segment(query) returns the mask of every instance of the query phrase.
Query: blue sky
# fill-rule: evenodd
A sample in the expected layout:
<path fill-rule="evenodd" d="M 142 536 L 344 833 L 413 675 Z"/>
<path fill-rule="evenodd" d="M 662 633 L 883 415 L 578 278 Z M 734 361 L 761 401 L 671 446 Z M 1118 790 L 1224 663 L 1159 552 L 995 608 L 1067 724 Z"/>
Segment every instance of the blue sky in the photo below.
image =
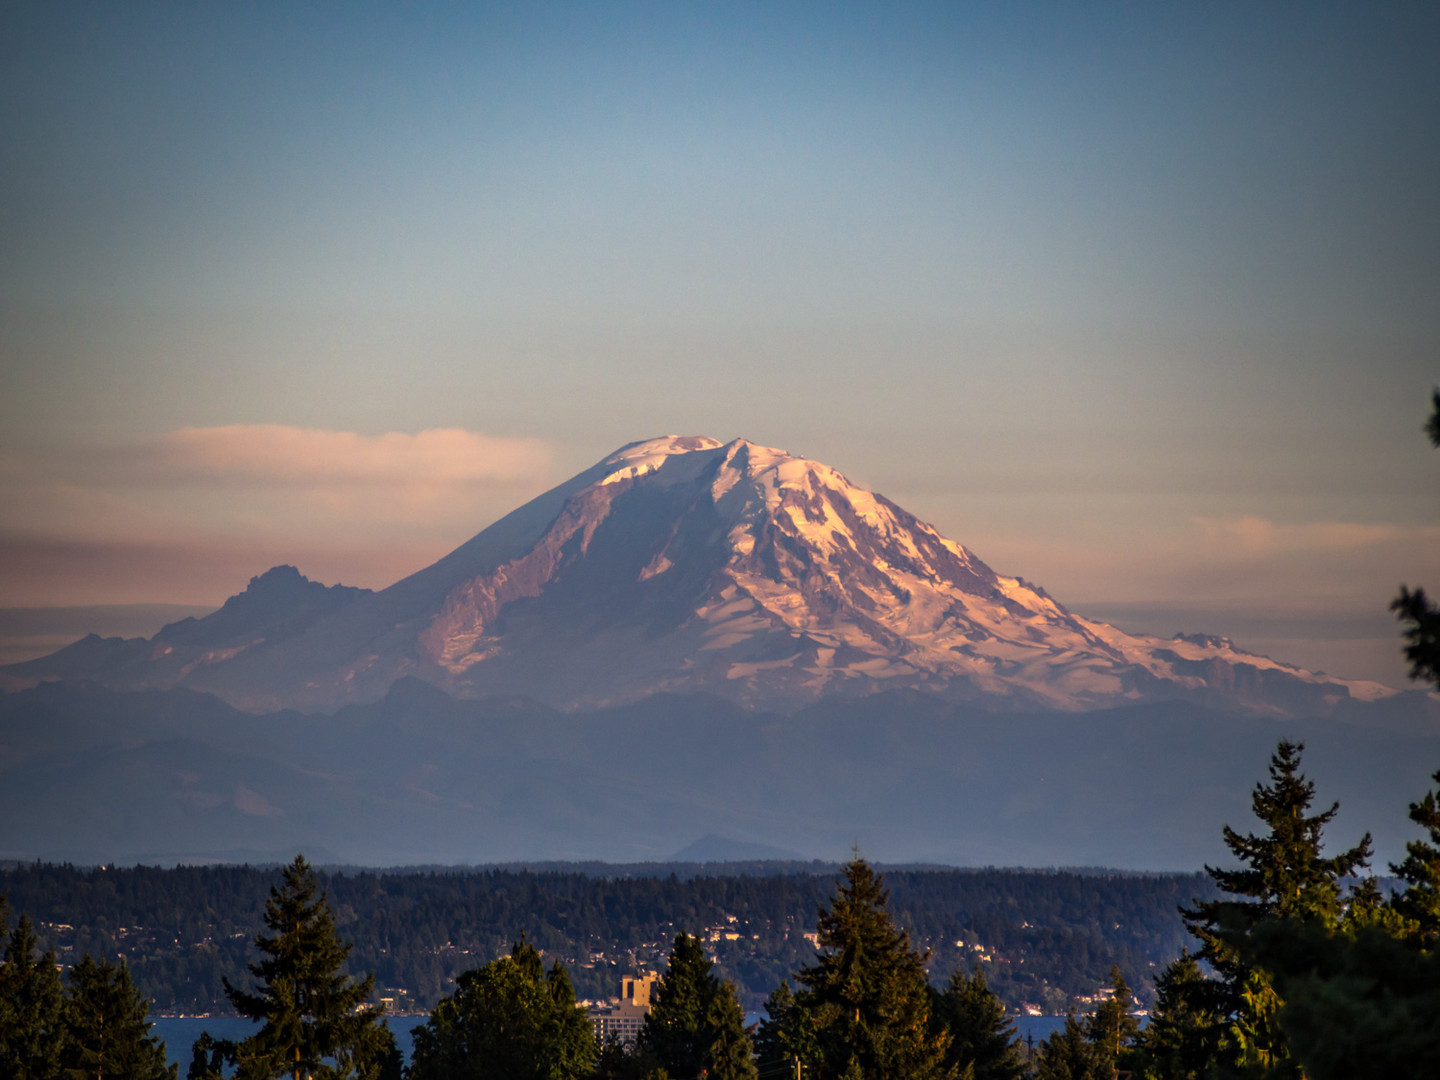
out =
<path fill-rule="evenodd" d="M 741 436 L 824 460 L 913 510 L 1004 572 L 1023 574 L 1075 608 L 1140 630 L 1209 630 L 1298 663 L 1397 682 L 1403 672 L 1385 605 L 1400 581 L 1440 583 L 1439 461 L 1419 433 L 1440 355 L 1440 15 L 1428 4 L 234 5 L 7 4 L 0 26 L 0 605 L 218 601 L 275 561 L 324 579 L 379 587 L 440 555 L 516 504 L 629 441 L 665 432 Z"/>

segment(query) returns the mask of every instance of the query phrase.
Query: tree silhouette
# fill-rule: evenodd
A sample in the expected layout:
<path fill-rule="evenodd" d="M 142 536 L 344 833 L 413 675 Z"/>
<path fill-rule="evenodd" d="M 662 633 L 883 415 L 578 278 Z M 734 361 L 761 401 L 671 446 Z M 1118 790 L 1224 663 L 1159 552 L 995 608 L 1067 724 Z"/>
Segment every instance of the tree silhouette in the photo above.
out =
<path fill-rule="evenodd" d="M 67 1043 L 63 992 L 53 951 L 36 956 L 37 940 L 29 915 L 22 915 L 16 927 L 9 933 L 0 966 L 0 1037 L 0 1077 L 23 1077 L 29 1080 L 55 1080 L 62 1076 L 62 1055 Z M 0 906 L 0 932 L 5 929 L 4 909 Z"/>
<path fill-rule="evenodd" d="M 1422 948 L 1433 950 L 1440 946 L 1440 770 L 1432 776 L 1437 788 L 1427 792 L 1419 802 L 1410 804 L 1409 818 L 1427 832 L 1427 839 L 1407 842 L 1405 859 L 1399 864 L 1391 864 L 1391 871 L 1406 882 L 1406 889 L 1392 900 L 1392 907 L 1406 922 L 1403 933 Z"/>
<path fill-rule="evenodd" d="M 1013 1023 L 1007 1019 L 1004 1005 L 988 987 L 983 973 L 978 970 L 968 976 L 958 967 L 953 973 L 945 989 L 932 995 L 931 1025 L 948 1035 L 950 1043 L 945 1062 L 956 1069 L 958 1074 L 973 1076 L 974 1080 L 1019 1080 L 1025 1073 Z"/>
<path fill-rule="evenodd" d="M 1148 1077 L 1163 1077 L 1167 1080 L 1202 1080 L 1211 1062 L 1217 1057 L 1224 1020 L 1219 992 L 1222 988 L 1204 975 L 1195 957 L 1186 950 L 1155 979 L 1156 1001 L 1148 1023 L 1138 1037 L 1137 1072 Z"/>
<path fill-rule="evenodd" d="M 126 1080 L 174 1080 L 178 1068 L 167 1065 L 164 1045 L 150 1033 L 149 1004 L 135 989 L 126 965 L 94 960 L 88 953 L 68 973 L 69 991 L 66 1004 L 66 1024 L 69 1036 L 63 1055 L 68 1080 L 122 1078 Z"/>
<path fill-rule="evenodd" d="M 1440 609 L 1427 596 L 1422 588 L 1410 589 L 1403 585 L 1390 607 L 1406 626 L 1403 635 L 1407 643 L 1404 652 L 1411 665 L 1410 677 L 1415 680 L 1426 679 L 1440 689 Z M 1432 393 L 1432 413 L 1424 428 L 1433 446 L 1440 447 L 1440 388 Z"/>
<path fill-rule="evenodd" d="M 716 1080 L 752 1080 L 756 1076 L 751 1041 L 745 1030 L 743 1013 L 731 985 L 722 981 L 713 973 L 711 964 L 697 938 L 681 932 L 675 939 L 665 974 L 655 994 L 655 1000 L 637 1039 L 642 1052 L 651 1054 L 672 1077 L 687 1077 L 705 1075 Z"/>
<path fill-rule="evenodd" d="M 243 991 L 225 981 L 226 994 L 240 1014 L 263 1023 L 260 1031 L 235 1045 L 240 1077 L 244 1080 L 268 1080 L 287 1075 L 296 1080 L 377 1080 L 390 1051 L 391 1035 L 380 1023 L 380 1008 L 366 1005 L 373 988 L 373 974 L 357 981 L 343 971 L 350 947 L 339 939 L 328 903 L 304 857 L 299 855 L 284 869 L 281 887 L 272 887 L 263 919 L 271 934 L 258 934 L 254 942 L 263 959 L 248 966 L 261 985 L 254 991 Z"/>
<path fill-rule="evenodd" d="M 522 940 L 514 944 L 511 954 L 460 975 L 454 993 L 442 999 L 425 1025 L 414 1031 L 414 1055 L 408 1075 L 411 1080 L 577 1080 L 589 1076 L 595 1064 L 597 1049 L 592 1027 L 584 1011 L 577 1006 L 569 977 L 557 962 L 547 974 L 537 950 Z"/>
<path fill-rule="evenodd" d="M 1086 1024 L 1089 1040 L 1096 1045 L 1098 1052 L 1111 1069 L 1115 1069 L 1123 1051 L 1133 1043 L 1138 1033 L 1139 1023 L 1131 1013 L 1132 1001 L 1131 992 L 1118 966 L 1112 966 L 1108 982 L 1113 992 L 1110 998 L 1099 1005 Z"/>
<path fill-rule="evenodd" d="M 759 1072 L 765 1080 L 795 1076 L 797 1064 L 808 1075 L 813 1075 L 820 1059 L 815 1029 L 803 1004 L 792 991 L 787 980 L 782 982 L 770 994 L 765 1003 L 765 1015 L 760 1024 L 755 1041 Z"/>
<path fill-rule="evenodd" d="M 668 1072 L 677 1077 L 698 1076 L 705 1065 L 709 1044 L 706 1021 L 710 1000 L 718 990 L 719 980 L 711 972 L 711 966 L 697 938 L 681 932 L 675 938 L 664 977 L 654 992 L 655 999 L 642 1027 L 637 1042 L 640 1048 L 651 1053 Z"/>
<path fill-rule="evenodd" d="M 1114 1080 L 1114 1069 L 1107 1056 L 1097 1044 L 1086 1038 L 1085 1029 L 1076 1019 L 1072 1010 L 1066 1017 L 1063 1027 L 1043 1040 L 1036 1056 L 1034 1077 L 1038 1080 Z"/>
<path fill-rule="evenodd" d="M 844 868 L 845 879 L 828 910 L 821 909 L 818 922 L 819 964 L 800 972 L 797 979 L 806 989 L 798 998 L 815 1028 L 820 1060 L 815 1076 L 827 1080 L 928 1080 L 951 1074 L 944 1064 L 949 1036 L 929 1032 L 929 996 L 923 956 L 911 947 L 908 934 L 896 928 L 886 908 L 888 897 L 881 878 L 858 856 Z"/>
<path fill-rule="evenodd" d="M 1206 869 L 1222 890 L 1242 900 L 1205 901 L 1182 913 L 1191 932 L 1202 942 L 1201 956 L 1221 975 L 1223 992 L 1222 1009 L 1230 1018 L 1223 1042 L 1234 1062 L 1260 1076 L 1291 1077 L 1299 1074 L 1286 1046 L 1277 1015 L 1282 1003 L 1268 971 L 1243 956 L 1234 946 L 1259 924 L 1268 921 L 1299 921 L 1334 928 L 1342 913 L 1341 880 L 1368 864 L 1371 840 L 1368 834 L 1354 847 L 1329 858 L 1322 856 L 1324 829 L 1338 811 L 1338 803 L 1318 814 L 1308 813 L 1314 798 L 1314 784 L 1299 771 L 1303 745 L 1282 739 L 1270 761 L 1270 785 L 1256 785 L 1252 798 L 1253 813 L 1270 829 L 1265 835 L 1240 834 L 1225 825 L 1224 842 L 1244 867 L 1236 870 Z"/>

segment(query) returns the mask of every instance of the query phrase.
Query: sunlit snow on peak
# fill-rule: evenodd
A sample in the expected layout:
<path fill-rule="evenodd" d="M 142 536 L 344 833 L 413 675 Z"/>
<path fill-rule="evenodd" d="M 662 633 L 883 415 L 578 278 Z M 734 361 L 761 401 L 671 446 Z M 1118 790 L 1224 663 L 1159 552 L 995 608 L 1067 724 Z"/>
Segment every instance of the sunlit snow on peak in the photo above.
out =
<path fill-rule="evenodd" d="M 657 470 L 673 457 L 718 449 L 724 444 L 712 438 L 701 436 L 682 436 L 670 435 L 628 444 L 602 461 L 603 466 L 612 467 L 612 471 L 601 480 L 600 484 L 610 484 L 643 476 Z"/>
<path fill-rule="evenodd" d="M 723 444 L 718 440 L 705 436 L 689 436 L 667 435 L 626 444 L 604 459 L 604 464 L 615 464 L 721 448 Z"/>
<path fill-rule="evenodd" d="M 608 631 L 569 645 L 606 657 L 579 697 L 591 702 L 658 691 L 715 690 L 749 701 L 802 701 L 829 694 L 907 688 L 1080 710 L 1180 693 L 1223 692 L 1258 711 L 1285 709 L 1270 702 L 1270 683 L 1306 684 L 1317 703 L 1383 694 L 1240 653 L 1223 642 L 1160 641 L 1078 617 L 1023 578 L 998 575 L 966 548 L 826 464 L 748 441 L 672 435 L 629 444 L 602 461 L 598 479 L 575 492 L 533 552 L 452 593 L 450 608 L 427 632 L 426 647 L 457 685 L 468 688 L 516 647 L 501 629 L 500 609 L 512 599 L 537 601 L 554 587 L 556 596 L 600 597 L 643 628 L 643 650 L 608 645 Z M 613 609 L 574 607 L 565 624 L 604 627 Z M 593 566 L 588 563 L 592 537 L 612 536 Z"/>

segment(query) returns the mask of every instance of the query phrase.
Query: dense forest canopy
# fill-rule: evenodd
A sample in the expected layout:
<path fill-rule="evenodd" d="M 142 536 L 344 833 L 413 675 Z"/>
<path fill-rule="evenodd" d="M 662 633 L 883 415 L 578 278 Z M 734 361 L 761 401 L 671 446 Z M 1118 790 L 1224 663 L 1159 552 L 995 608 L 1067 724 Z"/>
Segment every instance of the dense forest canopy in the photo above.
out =
<path fill-rule="evenodd" d="M 661 967 L 677 932 L 701 936 L 722 977 L 734 982 L 744 1008 L 754 1012 L 781 979 L 813 960 L 817 911 L 834 890 L 838 871 L 696 876 L 669 872 L 611 877 L 576 871 L 493 869 L 409 872 L 320 872 L 342 936 L 355 944 L 348 963 L 352 972 L 376 972 L 377 995 L 390 998 L 392 1011 L 425 1011 L 452 989 L 457 974 L 507 954 L 519 934 L 569 970 L 580 998 L 613 997 L 621 974 Z M 1013 1009 L 1026 1002 L 1056 1013 L 1094 992 L 1117 964 L 1137 988 L 1149 988 L 1151 973 L 1179 954 L 1187 939 L 1177 908 L 1215 895 L 1206 876 L 988 870 L 890 870 L 886 875 L 894 918 L 930 956 L 929 978 L 940 986 L 958 966 L 983 966 L 992 989 Z M 63 964 L 87 953 L 125 959 L 141 992 L 154 1001 L 157 1013 L 227 1012 L 223 979 L 239 980 L 255 935 L 260 929 L 273 870 L 248 866 L 92 868 L 36 863 L 0 867 L 0 893 L 33 918 L 43 946 L 55 948 Z"/>

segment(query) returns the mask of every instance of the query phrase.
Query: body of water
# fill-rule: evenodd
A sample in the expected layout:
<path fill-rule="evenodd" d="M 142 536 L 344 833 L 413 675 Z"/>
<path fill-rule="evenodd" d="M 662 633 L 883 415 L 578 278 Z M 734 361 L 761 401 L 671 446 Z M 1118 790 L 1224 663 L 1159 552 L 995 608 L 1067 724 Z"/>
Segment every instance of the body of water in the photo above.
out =
<path fill-rule="evenodd" d="M 1025 1015 L 1011 1018 L 1021 1042 L 1032 1040 L 1037 1045 L 1045 1038 L 1064 1027 L 1065 1016 L 1042 1015 L 1038 1016 Z"/>

